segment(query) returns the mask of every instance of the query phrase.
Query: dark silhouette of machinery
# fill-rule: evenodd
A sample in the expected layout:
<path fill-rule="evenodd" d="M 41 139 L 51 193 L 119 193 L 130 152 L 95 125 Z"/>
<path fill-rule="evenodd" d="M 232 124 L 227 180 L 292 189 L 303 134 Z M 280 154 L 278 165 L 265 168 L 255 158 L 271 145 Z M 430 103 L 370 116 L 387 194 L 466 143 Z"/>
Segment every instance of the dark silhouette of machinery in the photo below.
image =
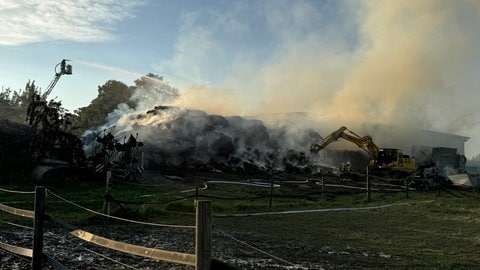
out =
<path fill-rule="evenodd" d="M 134 181 L 137 173 L 143 173 L 143 164 L 141 164 L 137 157 L 141 147 L 142 147 L 144 143 L 137 141 L 138 133 L 136 137 L 130 135 L 128 139 L 124 138 L 124 142 L 122 143 L 117 140 L 111 132 L 106 133 L 106 135 L 104 130 L 104 135 L 96 138 L 94 147 L 95 153 L 87 159 L 91 161 L 95 164 L 95 170 L 100 171 L 111 170 L 114 176 L 125 180 L 132 177 Z"/>
<path fill-rule="evenodd" d="M 102 172 L 110 169 L 125 178 L 131 174 L 132 170 L 138 169 L 136 156 L 138 149 L 143 143 L 138 142 L 136 137 L 130 136 L 126 142 L 120 143 L 114 139 L 111 133 L 97 141 L 103 145 L 102 151 L 92 158 L 87 159 L 83 149 L 83 144 L 81 140 L 70 132 L 72 124 L 71 119 L 72 115 L 62 108 L 61 103 L 52 99 L 47 102 L 47 98 L 63 75 L 72 75 L 72 67 L 66 62 L 70 60 L 64 59 L 55 66 L 55 76 L 43 94 L 37 92 L 33 93 L 32 100 L 27 109 L 27 120 L 30 127 L 30 154 L 37 166 L 34 170 L 34 175 L 37 181 L 42 180 L 49 181 L 48 176 L 54 176 L 56 181 L 63 181 L 71 176 L 90 171 Z"/>
<path fill-rule="evenodd" d="M 43 94 L 36 92 L 32 95 L 32 100 L 27 109 L 27 120 L 30 127 L 30 134 L 31 138 L 30 147 L 30 152 L 37 163 L 62 163 L 66 164 L 81 163 L 85 161 L 85 155 L 82 149 L 82 142 L 75 136 L 69 133 L 71 126 L 71 115 L 61 106 L 61 102 L 52 100 L 48 101 L 46 99 L 52 91 L 62 75 L 72 75 L 72 66 L 65 63 L 69 60 L 64 59 L 55 66 L 55 76 Z M 60 65 L 60 70 L 57 69 Z"/>

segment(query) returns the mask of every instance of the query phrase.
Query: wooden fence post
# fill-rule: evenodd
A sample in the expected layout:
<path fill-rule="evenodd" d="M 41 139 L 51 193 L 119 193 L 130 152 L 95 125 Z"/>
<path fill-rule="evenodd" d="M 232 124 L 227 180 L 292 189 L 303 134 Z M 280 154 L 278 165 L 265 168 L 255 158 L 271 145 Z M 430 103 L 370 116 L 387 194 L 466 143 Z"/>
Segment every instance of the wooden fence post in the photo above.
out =
<path fill-rule="evenodd" d="M 441 190 L 441 180 L 438 179 L 437 182 L 438 196 L 440 196 Z"/>
<path fill-rule="evenodd" d="M 103 213 L 107 215 L 110 215 L 110 209 L 111 211 L 110 202 L 106 196 L 108 195 L 111 189 L 111 183 L 112 174 L 111 170 L 108 170 L 106 173 L 106 186 L 104 202 L 103 207 Z"/>
<path fill-rule="evenodd" d="M 45 208 L 45 187 L 41 186 L 37 186 L 35 192 L 34 218 L 34 231 L 33 240 L 32 263 L 32 270 L 42 270 L 43 248 L 43 228 Z"/>
<path fill-rule="evenodd" d="M 367 196 L 367 202 L 370 202 L 371 198 L 371 191 L 369 176 L 369 170 L 367 165 L 366 170 L 366 180 Z"/>
<path fill-rule="evenodd" d="M 409 198 L 409 186 L 410 180 L 409 182 L 410 178 L 410 175 L 407 179 L 406 177 L 405 183 L 406 191 L 406 197 Z"/>
<path fill-rule="evenodd" d="M 273 209 L 272 208 L 273 198 L 273 193 L 274 183 L 273 178 L 271 178 L 270 189 L 269 205 L 269 210 Z"/>
<path fill-rule="evenodd" d="M 325 201 L 325 183 L 323 173 L 322 174 L 322 179 L 321 177 L 322 187 L 322 203 L 326 202 Z"/>
<path fill-rule="evenodd" d="M 195 270 L 209 270 L 210 266 L 211 259 L 212 231 L 212 216 L 211 201 L 200 200 L 196 202 L 196 232 L 195 255 Z"/>
<path fill-rule="evenodd" d="M 199 176 L 195 175 L 195 187 L 196 185 L 195 194 L 195 200 L 198 200 L 199 192 L 199 184 L 198 177 Z"/>

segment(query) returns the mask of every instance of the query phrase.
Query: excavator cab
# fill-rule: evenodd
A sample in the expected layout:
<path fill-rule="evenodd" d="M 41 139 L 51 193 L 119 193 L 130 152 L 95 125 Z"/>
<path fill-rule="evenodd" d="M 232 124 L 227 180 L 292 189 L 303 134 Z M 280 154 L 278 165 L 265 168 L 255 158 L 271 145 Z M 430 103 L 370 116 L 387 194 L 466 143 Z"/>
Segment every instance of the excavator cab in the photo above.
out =
<path fill-rule="evenodd" d="M 415 159 L 411 158 L 407 155 L 403 155 L 399 149 L 385 148 L 381 148 L 383 149 L 379 149 L 376 164 L 380 168 L 384 168 L 400 170 L 415 170 Z"/>
<path fill-rule="evenodd" d="M 402 154 L 396 149 L 385 148 L 383 149 L 379 149 L 378 153 L 377 162 L 377 166 L 380 168 L 387 168 L 398 167 L 400 166 L 399 157 Z"/>

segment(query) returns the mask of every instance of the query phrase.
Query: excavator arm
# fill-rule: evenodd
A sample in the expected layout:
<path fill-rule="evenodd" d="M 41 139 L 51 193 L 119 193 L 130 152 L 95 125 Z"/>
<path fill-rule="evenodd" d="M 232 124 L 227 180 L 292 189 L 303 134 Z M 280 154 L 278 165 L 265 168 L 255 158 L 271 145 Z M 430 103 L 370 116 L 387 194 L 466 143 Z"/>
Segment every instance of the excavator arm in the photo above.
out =
<path fill-rule="evenodd" d="M 317 153 L 333 142 L 336 141 L 341 138 L 342 134 L 344 134 L 345 130 L 347 130 L 347 129 L 344 125 L 337 130 L 332 133 L 323 139 L 323 142 L 320 144 L 312 144 L 310 148 L 310 152 L 313 153 Z"/>
<path fill-rule="evenodd" d="M 332 133 L 326 137 L 321 144 L 312 144 L 310 150 L 311 153 L 317 153 L 333 142 L 338 140 L 342 138 L 357 145 L 358 147 L 362 148 L 366 151 L 373 157 L 376 159 L 378 157 L 379 149 L 373 142 L 371 136 L 366 136 L 362 137 L 351 131 L 344 126 L 342 126 L 337 130 Z M 350 133 L 345 133 L 348 131 Z"/>

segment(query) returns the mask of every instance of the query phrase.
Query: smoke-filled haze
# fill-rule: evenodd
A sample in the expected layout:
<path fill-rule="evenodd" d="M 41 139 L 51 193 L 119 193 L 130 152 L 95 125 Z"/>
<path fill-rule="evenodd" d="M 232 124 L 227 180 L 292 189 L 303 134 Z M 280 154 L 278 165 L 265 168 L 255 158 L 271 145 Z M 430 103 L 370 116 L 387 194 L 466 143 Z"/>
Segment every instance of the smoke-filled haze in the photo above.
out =
<path fill-rule="evenodd" d="M 221 41 L 212 33 L 228 34 L 227 26 L 217 24 L 226 23 L 241 29 L 249 29 L 256 26 L 242 20 L 243 8 L 219 18 L 218 22 L 203 25 L 199 17 L 185 24 L 183 34 L 177 38 L 177 49 L 170 63 L 160 63 L 157 68 L 199 69 L 194 72 L 199 78 L 209 69 L 219 69 L 223 76 L 214 83 L 197 84 L 192 87 L 183 84 L 183 96 L 176 105 L 206 110 L 211 113 L 231 115 L 265 115 L 288 112 L 311 112 L 320 120 L 347 126 L 371 122 L 403 125 L 464 135 L 473 138 L 467 145 L 470 154 L 476 154 L 480 148 L 477 135 L 480 130 L 478 105 L 480 80 L 477 72 L 480 61 L 480 36 L 478 30 L 480 26 L 480 3 L 476 1 L 354 1 L 329 2 L 322 8 L 311 2 L 295 1 L 286 3 L 268 2 L 256 15 L 261 15 L 272 36 L 265 36 L 276 41 L 269 45 L 272 53 L 261 62 L 256 60 L 253 51 L 241 50 L 230 57 L 235 61 L 221 67 L 216 54 L 228 49 L 228 44 Z M 198 39 L 199 43 L 192 47 L 188 39 Z M 324 25 L 318 24 L 323 20 L 330 20 Z"/>

